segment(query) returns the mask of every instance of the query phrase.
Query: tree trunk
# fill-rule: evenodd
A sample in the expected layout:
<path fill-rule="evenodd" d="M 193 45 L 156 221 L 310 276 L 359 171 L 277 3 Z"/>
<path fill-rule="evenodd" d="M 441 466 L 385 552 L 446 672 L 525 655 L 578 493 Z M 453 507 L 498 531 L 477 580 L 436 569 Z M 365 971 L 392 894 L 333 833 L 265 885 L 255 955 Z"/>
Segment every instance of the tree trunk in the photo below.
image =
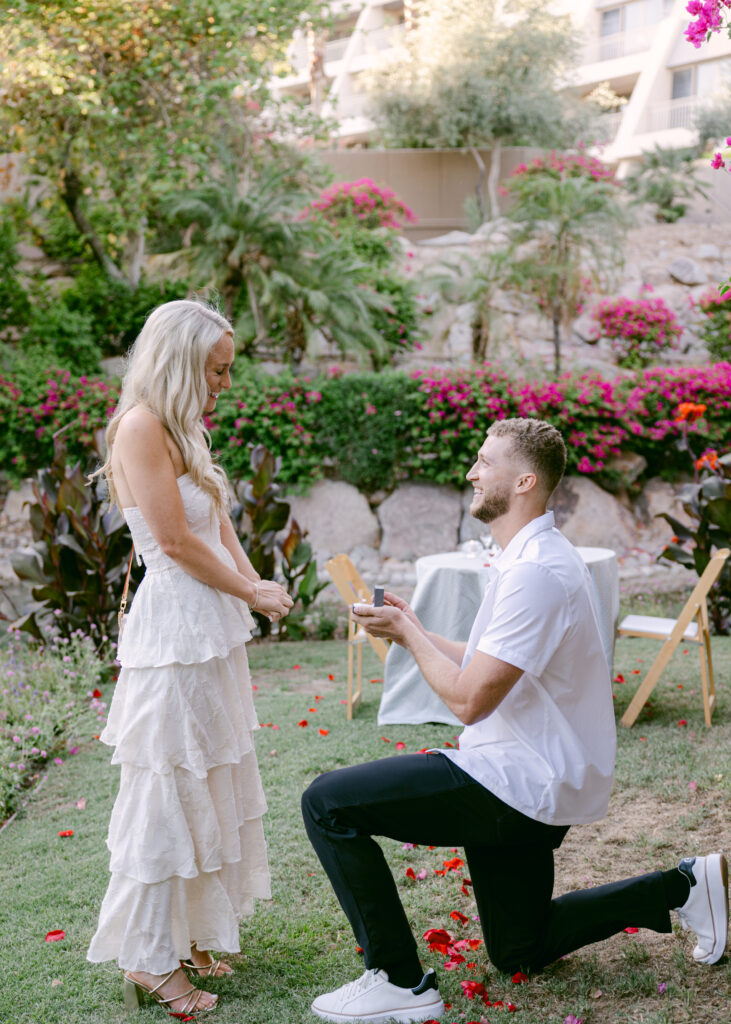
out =
<path fill-rule="evenodd" d="M 553 332 L 554 358 L 554 374 L 558 378 L 561 368 L 561 356 L 560 347 L 561 343 L 560 334 L 560 330 L 561 322 L 559 317 L 554 313 L 552 318 Z"/>
<path fill-rule="evenodd" d="M 130 232 L 129 242 L 126 248 L 126 257 L 128 264 L 127 280 L 132 288 L 136 289 L 139 283 L 145 254 L 145 231 L 147 224 L 147 218 L 143 215 L 139 227 L 135 230 Z"/>
<path fill-rule="evenodd" d="M 481 223 L 485 223 L 486 215 L 483 196 L 483 188 L 487 172 L 487 170 L 480 154 L 476 147 L 471 147 L 471 152 L 478 166 L 480 173 L 475 188 L 477 206 L 480 217 Z M 491 209 L 491 219 L 495 218 Z"/>
<path fill-rule="evenodd" d="M 254 290 L 253 283 L 248 275 L 244 275 L 247 289 L 247 293 L 252 311 L 256 330 L 256 337 L 255 342 L 257 342 L 266 336 L 266 324 Z"/>
<path fill-rule="evenodd" d="M 499 139 L 496 139 L 492 147 L 490 168 L 487 180 L 487 187 L 490 215 L 490 220 L 496 220 L 499 216 L 498 191 L 498 186 L 500 173 L 501 155 L 501 143 Z"/>
<path fill-rule="evenodd" d="M 125 276 L 108 255 L 103 246 L 101 241 L 81 208 L 80 201 L 82 190 L 81 180 L 75 170 L 66 166 L 61 193 L 61 197 L 67 208 L 77 228 L 90 247 L 96 260 L 108 277 L 116 281 L 126 282 Z"/>

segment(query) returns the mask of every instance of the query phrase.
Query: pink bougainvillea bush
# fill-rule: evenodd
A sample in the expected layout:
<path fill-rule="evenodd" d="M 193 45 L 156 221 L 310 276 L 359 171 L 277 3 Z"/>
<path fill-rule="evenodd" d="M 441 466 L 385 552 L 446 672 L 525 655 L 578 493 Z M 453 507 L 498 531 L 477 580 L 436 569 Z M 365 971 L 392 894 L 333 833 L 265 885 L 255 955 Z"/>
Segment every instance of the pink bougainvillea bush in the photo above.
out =
<path fill-rule="evenodd" d="M 282 457 L 281 482 L 304 485 L 324 475 L 344 479 L 367 491 L 390 487 L 405 478 L 461 485 L 492 420 L 512 416 L 536 416 L 555 424 L 567 441 L 570 472 L 611 475 L 613 457 L 635 451 L 648 459 L 647 475 L 687 471 L 687 460 L 674 444 L 681 437 L 676 412 L 683 403 L 705 404 L 706 415 L 686 428 L 693 434 L 694 449 L 725 451 L 731 446 L 731 363 L 723 362 L 699 367 L 649 368 L 606 378 L 597 373 L 565 374 L 553 381 L 515 377 L 488 363 L 469 369 L 343 374 L 336 369 L 318 378 L 296 377 L 286 372 L 273 377 L 237 360 L 233 390 L 222 397 L 215 414 L 206 420 L 215 451 L 231 476 L 249 473 L 249 444 L 261 443 Z M 119 395 L 113 383 L 56 371 L 31 384 L 0 379 L 0 461 L 10 480 L 28 475 L 52 460 L 52 432 L 71 423 L 65 435 L 71 456 L 91 464 L 93 432 L 103 427 Z"/>
<path fill-rule="evenodd" d="M 583 152 L 573 153 L 559 153 L 552 150 L 549 154 L 537 157 L 528 163 L 520 163 L 513 170 L 510 176 L 514 177 L 539 173 L 548 173 L 558 177 L 590 177 L 596 181 L 605 181 L 616 184 L 615 173 L 613 169 L 598 159 L 590 156 Z"/>
<path fill-rule="evenodd" d="M 345 220 L 367 228 L 383 227 L 399 230 L 407 223 L 415 223 L 417 219 L 415 215 L 396 195 L 391 189 L 376 185 L 371 178 L 362 178 L 356 181 L 336 183 L 325 189 L 317 200 L 313 201 L 306 212 L 309 215 L 321 216 L 335 225 Z"/>
<path fill-rule="evenodd" d="M 643 296 L 634 300 L 623 296 L 601 300 L 591 312 L 596 325 L 596 337 L 608 338 L 619 367 L 639 369 L 658 362 L 659 358 L 676 348 L 683 330 L 674 313 L 660 297 Z"/>

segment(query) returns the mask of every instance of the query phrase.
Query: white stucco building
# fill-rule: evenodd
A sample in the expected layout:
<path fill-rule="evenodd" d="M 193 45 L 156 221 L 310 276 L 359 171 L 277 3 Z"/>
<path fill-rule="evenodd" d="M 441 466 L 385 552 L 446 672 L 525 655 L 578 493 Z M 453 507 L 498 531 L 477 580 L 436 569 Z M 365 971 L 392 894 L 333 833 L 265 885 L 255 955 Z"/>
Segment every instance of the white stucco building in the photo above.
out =
<path fill-rule="evenodd" d="M 685 9 L 688 0 L 563 0 L 556 7 L 570 13 L 583 37 L 581 62 L 567 86 L 583 97 L 604 83 L 626 102 L 619 111 L 605 114 L 608 143 L 601 154 L 606 161 L 620 165 L 657 144 L 673 147 L 694 143 L 693 119 L 695 110 L 731 82 L 731 40 L 721 33 L 697 50 L 683 35 L 690 18 Z M 313 103 L 324 114 L 337 118 L 340 145 L 367 144 L 373 127 L 366 114 L 367 102 L 361 76 L 407 31 L 414 14 L 415 0 L 333 0 L 334 27 L 325 39 L 304 32 L 290 45 L 291 74 L 274 82 L 277 93 L 300 96 Z"/>

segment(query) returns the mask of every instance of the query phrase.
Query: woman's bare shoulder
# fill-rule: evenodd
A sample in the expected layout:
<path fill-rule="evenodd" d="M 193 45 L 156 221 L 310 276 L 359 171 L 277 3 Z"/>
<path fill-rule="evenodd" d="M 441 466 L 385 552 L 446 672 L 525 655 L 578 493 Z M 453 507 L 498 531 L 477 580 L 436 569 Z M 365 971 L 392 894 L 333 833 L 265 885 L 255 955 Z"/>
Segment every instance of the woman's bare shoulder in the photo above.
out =
<path fill-rule="evenodd" d="M 164 441 L 166 432 L 162 422 L 154 413 L 142 406 L 134 406 L 123 415 L 119 422 L 115 440 L 133 440 L 153 443 Z"/>

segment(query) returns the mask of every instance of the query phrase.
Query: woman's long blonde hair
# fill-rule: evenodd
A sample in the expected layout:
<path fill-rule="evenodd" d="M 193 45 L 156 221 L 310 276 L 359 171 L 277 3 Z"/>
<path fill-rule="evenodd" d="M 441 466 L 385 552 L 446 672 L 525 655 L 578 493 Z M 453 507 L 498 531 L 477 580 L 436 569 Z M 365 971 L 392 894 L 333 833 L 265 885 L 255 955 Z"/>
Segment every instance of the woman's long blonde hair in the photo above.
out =
<path fill-rule="evenodd" d="M 107 456 L 104 465 L 92 476 L 105 475 L 111 503 L 119 504 L 114 484 L 111 462 L 113 445 L 121 417 L 134 406 L 143 406 L 157 416 L 181 452 L 186 469 L 193 481 L 209 494 L 219 515 L 227 510 L 229 501 L 226 478 L 222 469 L 214 464 L 210 450 L 210 436 L 203 426 L 202 417 L 208 394 L 205 372 L 206 361 L 212 347 L 227 333 L 234 334 L 231 324 L 213 308 L 195 300 L 176 300 L 161 305 L 152 312 L 129 352 L 119 403 L 106 429 Z"/>

